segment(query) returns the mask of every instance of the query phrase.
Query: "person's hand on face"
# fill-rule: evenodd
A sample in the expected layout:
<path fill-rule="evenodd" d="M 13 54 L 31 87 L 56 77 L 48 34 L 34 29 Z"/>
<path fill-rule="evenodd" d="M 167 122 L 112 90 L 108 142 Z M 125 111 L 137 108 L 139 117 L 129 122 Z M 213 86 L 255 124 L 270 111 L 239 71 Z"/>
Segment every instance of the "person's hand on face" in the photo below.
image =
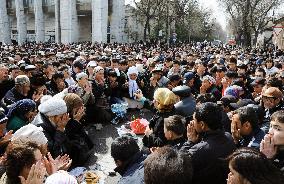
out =
<path fill-rule="evenodd" d="M 265 155 L 266 155 L 267 158 L 270 159 L 274 158 L 277 152 L 277 147 L 274 143 L 273 134 L 266 134 L 264 138 L 261 142 L 260 147 L 260 151 Z"/>
<path fill-rule="evenodd" d="M 154 87 L 158 86 L 157 85 L 157 80 L 153 77 L 151 77 L 150 80 L 150 85 Z"/>
<path fill-rule="evenodd" d="M 200 90 L 200 94 L 205 94 L 207 89 L 206 86 L 202 85 L 201 84 Z"/>
<path fill-rule="evenodd" d="M 38 162 L 35 164 L 33 164 L 29 172 L 27 179 L 26 180 L 23 176 L 19 176 L 21 183 L 22 184 L 42 184 L 44 180 L 44 177 L 46 173 L 46 170 L 43 164 L 40 163 L 42 162 Z"/>
<path fill-rule="evenodd" d="M 193 142 L 194 143 L 198 142 L 199 138 L 199 136 L 194 127 L 194 120 L 193 120 L 188 124 L 187 129 L 187 134 L 188 140 Z"/>
<path fill-rule="evenodd" d="M 87 82 L 84 89 L 87 94 L 90 94 L 92 91 L 92 87 L 90 83 L 88 82 Z"/>
<path fill-rule="evenodd" d="M 140 84 L 142 88 L 146 85 L 145 84 L 143 80 L 141 80 Z"/>
<path fill-rule="evenodd" d="M 80 121 L 84 115 L 85 114 L 85 110 L 83 105 L 82 107 L 81 107 L 76 111 L 73 113 L 73 117 L 76 121 L 80 122 Z"/>
<path fill-rule="evenodd" d="M 233 114 L 232 116 L 231 129 L 232 136 L 236 144 L 240 139 L 241 137 L 239 125 L 240 123 L 237 117 L 237 114 Z"/>
<path fill-rule="evenodd" d="M 70 114 L 66 113 L 62 115 L 59 115 L 62 117 L 58 117 L 58 121 L 56 123 L 57 127 L 57 131 L 58 130 L 62 132 L 64 132 L 64 130 L 66 126 L 66 125 L 70 119 L 69 116 L 69 115 Z"/>
<path fill-rule="evenodd" d="M 3 140 L 8 141 L 9 139 L 10 141 L 13 135 L 13 130 L 11 130 L 5 134 L 3 138 Z"/>

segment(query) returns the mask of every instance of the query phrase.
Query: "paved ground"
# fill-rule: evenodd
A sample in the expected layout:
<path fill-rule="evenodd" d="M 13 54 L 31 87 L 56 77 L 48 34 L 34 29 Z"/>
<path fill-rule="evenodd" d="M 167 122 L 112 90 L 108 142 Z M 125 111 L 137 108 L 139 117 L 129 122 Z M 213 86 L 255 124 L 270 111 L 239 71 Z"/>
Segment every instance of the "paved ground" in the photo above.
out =
<path fill-rule="evenodd" d="M 104 126 L 102 130 L 98 131 L 94 128 L 92 127 L 88 129 L 89 135 L 93 141 L 95 145 L 95 152 L 94 156 L 90 159 L 88 165 L 90 168 L 94 168 L 94 167 L 99 165 L 101 169 L 105 172 L 103 173 L 108 173 L 114 169 L 115 165 L 113 160 L 110 154 L 110 147 L 112 142 L 115 138 L 119 136 L 117 130 L 117 128 L 121 127 L 123 124 L 114 125 L 110 124 Z M 127 115 L 128 119 L 130 120 L 133 115 L 140 118 L 144 118 L 148 120 L 151 118 L 152 114 L 150 111 L 145 111 L 143 110 L 139 112 L 135 111 L 129 112 Z M 105 184 L 116 184 L 119 179 L 119 174 L 117 174 L 113 176 L 107 176 L 107 179 L 105 180 Z M 138 139 L 138 140 L 141 145 L 141 135 Z"/>

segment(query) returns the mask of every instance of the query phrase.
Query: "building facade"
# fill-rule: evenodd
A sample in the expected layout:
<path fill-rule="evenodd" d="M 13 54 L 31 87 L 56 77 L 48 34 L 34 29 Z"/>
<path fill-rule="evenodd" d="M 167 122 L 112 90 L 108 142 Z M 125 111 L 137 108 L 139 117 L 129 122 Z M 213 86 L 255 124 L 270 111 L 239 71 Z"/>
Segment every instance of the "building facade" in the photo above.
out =
<path fill-rule="evenodd" d="M 61 43 L 68 43 L 88 41 L 103 43 L 109 42 L 110 43 L 117 42 L 122 43 L 127 41 L 125 30 L 126 23 L 125 6 L 125 0 L 0 0 L 0 24 L 1 32 L 0 41 L 9 44 L 14 40 L 21 44 L 27 41 L 45 42 L 46 41 Z"/>
<path fill-rule="evenodd" d="M 273 34 L 273 42 L 278 49 L 284 50 L 284 15 L 282 18 L 278 19 L 275 23 Z"/>

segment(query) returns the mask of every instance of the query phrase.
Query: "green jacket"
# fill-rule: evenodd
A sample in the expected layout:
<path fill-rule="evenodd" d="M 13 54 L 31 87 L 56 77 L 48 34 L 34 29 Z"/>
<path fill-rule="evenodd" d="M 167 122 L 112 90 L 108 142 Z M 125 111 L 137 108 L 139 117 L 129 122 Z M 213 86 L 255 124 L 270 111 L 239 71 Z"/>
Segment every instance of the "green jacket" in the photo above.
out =
<path fill-rule="evenodd" d="M 22 127 L 28 124 L 28 122 L 26 122 L 18 117 L 19 116 L 15 116 L 13 117 L 8 121 L 7 126 L 7 130 L 10 131 L 8 130 L 13 130 L 13 132 L 15 132 Z"/>

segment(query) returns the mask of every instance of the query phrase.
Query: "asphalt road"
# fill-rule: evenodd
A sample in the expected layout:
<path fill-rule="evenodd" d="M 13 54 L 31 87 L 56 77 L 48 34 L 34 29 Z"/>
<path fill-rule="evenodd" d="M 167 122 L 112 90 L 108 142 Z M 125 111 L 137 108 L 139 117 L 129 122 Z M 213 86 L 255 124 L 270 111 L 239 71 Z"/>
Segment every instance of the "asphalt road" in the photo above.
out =
<path fill-rule="evenodd" d="M 98 131 L 93 127 L 91 127 L 87 128 L 87 130 L 88 134 L 94 143 L 95 144 L 94 153 L 94 154 L 88 162 L 86 166 L 90 168 L 90 169 L 94 169 L 95 168 L 102 171 L 106 176 L 105 184 L 116 184 L 118 181 L 120 177 L 118 173 L 114 173 L 113 170 L 116 167 L 114 162 L 110 154 L 110 147 L 112 142 L 115 138 L 119 136 L 117 129 L 118 128 L 127 123 L 127 121 L 124 121 L 126 122 L 116 125 L 109 124 L 105 125 L 104 125 L 103 129 Z M 147 110 L 143 110 L 141 111 L 132 111 L 128 113 L 127 114 L 127 119 L 130 121 L 134 114 L 135 117 L 144 118 L 148 120 L 152 117 L 153 113 Z M 140 147 L 142 145 L 141 140 L 142 136 L 137 136 Z M 111 172 L 111 176 L 109 176 L 110 171 Z"/>

